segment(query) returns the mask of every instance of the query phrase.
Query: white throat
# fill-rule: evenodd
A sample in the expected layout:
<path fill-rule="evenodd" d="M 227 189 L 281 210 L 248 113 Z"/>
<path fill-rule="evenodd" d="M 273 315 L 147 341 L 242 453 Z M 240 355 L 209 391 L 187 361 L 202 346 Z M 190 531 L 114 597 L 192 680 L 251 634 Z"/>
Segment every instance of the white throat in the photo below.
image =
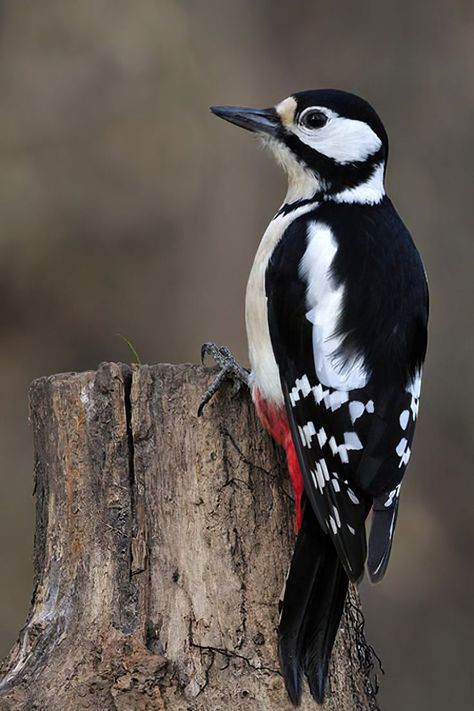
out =
<path fill-rule="evenodd" d="M 289 204 L 301 200 L 305 200 L 311 198 L 322 189 L 322 183 L 319 177 L 313 172 L 300 163 L 286 146 L 280 142 L 267 137 L 262 137 L 264 146 L 269 148 L 277 161 L 287 175 L 288 183 L 288 189 L 283 204 Z"/>
<path fill-rule="evenodd" d="M 305 168 L 300 164 L 293 160 L 294 165 L 290 164 L 286 169 L 288 181 L 288 189 L 283 203 L 287 204 L 302 200 L 310 199 L 318 193 L 321 192 L 322 186 L 321 180 L 311 171 Z"/>

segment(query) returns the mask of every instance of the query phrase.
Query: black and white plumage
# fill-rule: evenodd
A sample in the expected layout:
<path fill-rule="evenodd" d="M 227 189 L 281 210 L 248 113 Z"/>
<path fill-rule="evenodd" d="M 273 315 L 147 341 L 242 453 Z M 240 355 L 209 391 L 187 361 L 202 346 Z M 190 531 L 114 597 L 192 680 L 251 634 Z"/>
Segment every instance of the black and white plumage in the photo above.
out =
<path fill-rule="evenodd" d="M 425 348 L 422 324 L 426 322 L 426 287 L 421 261 L 414 258 L 414 245 L 386 196 L 379 205 L 363 206 L 355 204 L 333 207 L 328 201 L 292 223 L 274 251 L 266 271 L 269 324 L 275 358 L 279 366 L 286 408 L 302 471 L 306 491 L 321 526 L 329 533 L 350 579 L 356 580 L 362 575 L 365 559 L 365 519 L 374 499 L 376 504 L 373 520 L 383 519 L 389 526 L 375 525 L 368 571 L 373 579 L 381 578 L 388 555 L 398 503 L 399 486 L 408 463 L 418 407 L 420 370 Z"/>
<path fill-rule="evenodd" d="M 286 444 L 293 484 L 299 474 L 291 471 L 291 448 L 295 450 L 303 484 L 303 520 L 287 584 L 280 627 L 280 655 L 287 688 L 293 703 L 300 702 L 302 670 L 306 673 L 313 697 L 322 702 L 327 667 L 349 582 L 361 579 L 366 561 L 371 580 L 379 581 L 387 569 L 399 503 L 400 487 L 410 455 L 418 411 L 422 366 L 425 357 L 428 310 L 428 290 L 422 262 L 409 234 L 383 189 L 388 151 L 388 138 L 378 115 L 363 99 L 334 89 L 297 93 L 271 109 L 259 110 L 224 107 L 212 109 L 218 116 L 259 133 L 288 173 L 289 189 L 284 203 L 271 222 L 259 246 L 247 288 L 246 317 L 251 365 L 252 391 L 259 415 L 276 438 L 285 417 L 291 436 Z M 367 547 L 365 526 L 369 511 L 373 515 Z"/>

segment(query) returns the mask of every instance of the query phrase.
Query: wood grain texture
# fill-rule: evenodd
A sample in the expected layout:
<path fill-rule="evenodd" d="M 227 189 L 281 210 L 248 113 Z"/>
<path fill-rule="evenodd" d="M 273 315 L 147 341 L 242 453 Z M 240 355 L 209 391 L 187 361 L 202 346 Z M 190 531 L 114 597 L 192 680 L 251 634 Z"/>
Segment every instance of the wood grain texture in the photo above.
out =
<path fill-rule="evenodd" d="M 64 374 L 40 379 L 31 386 L 31 417 L 34 436 L 37 515 L 35 545 L 35 588 L 28 620 L 0 673 L 0 710 L 63 711 L 68 708 L 115 711 L 213 711 L 290 709 L 279 673 L 276 648 L 278 603 L 293 545 L 293 501 L 283 457 L 257 422 L 247 393 L 231 400 L 225 387 L 199 419 L 196 415 L 200 396 L 216 371 L 193 365 L 143 366 L 132 370 L 114 363 L 101 365 L 96 372 Z M 375 708 L 364 667 L 355 615 L 348 608 L 338 637 L 328 687 L 327 711 L 363 711 Z M 318 707 L 306 695 L 300 708 L 304 711 Z"/>

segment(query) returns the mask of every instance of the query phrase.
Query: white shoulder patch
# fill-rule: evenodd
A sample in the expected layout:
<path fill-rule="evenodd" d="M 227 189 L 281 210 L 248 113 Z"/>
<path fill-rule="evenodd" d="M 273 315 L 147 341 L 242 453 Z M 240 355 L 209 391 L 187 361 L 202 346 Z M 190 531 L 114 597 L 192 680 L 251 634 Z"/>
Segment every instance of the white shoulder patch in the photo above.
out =
<path fill-rule="evenodd" d="M 325 386 L 345 391 L 365 387 L 369 377 L 362 357 L 355 356 L 341 366 L 336 353 L 342 341 L 342 337 L 334 334 L 342 308 L 344 285 L 336 286 L 331 275 L 331 267 L 337 251 L 337 244 L 331 229 L 324 223 L 318 221 L 312 223 L 308 229 L 308 245 L 300 264 L 300 275 L 307 285 L 306 297 L 308 310 L 306 316 L 313 325 L 313 350 L 316 373 L 320 382 Z"/>
<path fill-rule="evenodd" d="M 367 181 L 359 185 L 344 190 L 331 197 L 332 200 L 339 203 L 376 205 L 381 202 L 385 194 L 384 183 L 384 164 L 382 163 L 375 166 L 373 173 Z"/>

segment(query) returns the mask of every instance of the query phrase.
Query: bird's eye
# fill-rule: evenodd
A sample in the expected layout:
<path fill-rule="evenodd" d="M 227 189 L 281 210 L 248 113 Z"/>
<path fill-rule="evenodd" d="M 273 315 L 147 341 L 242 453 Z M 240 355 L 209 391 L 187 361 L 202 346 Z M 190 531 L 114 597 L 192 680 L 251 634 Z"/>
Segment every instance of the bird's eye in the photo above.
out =
<path fill-rule="evenodd" d="M 327 115 L 321 111 L 313 110 L 305 113 L 301 118 L 300 123 L 305 127 L 311 129 L 318 129 L 322 127 L 327 123 L 328 119 Z"/>

